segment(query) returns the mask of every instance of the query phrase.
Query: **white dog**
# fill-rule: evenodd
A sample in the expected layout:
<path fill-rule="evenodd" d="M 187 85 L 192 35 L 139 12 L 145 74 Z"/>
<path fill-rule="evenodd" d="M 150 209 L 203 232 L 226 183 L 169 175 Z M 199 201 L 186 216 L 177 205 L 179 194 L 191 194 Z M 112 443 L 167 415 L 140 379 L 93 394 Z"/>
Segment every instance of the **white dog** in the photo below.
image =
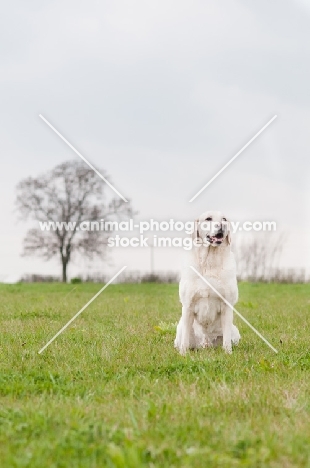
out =
<path fill-rule="evenodd" d="M 230 249 L 231 239 L 229 223 L 222 213 L 209 211 L 202 214 L 196 222 L 193 237 L 193 247 L 190 252 L 189 261 L 182 274 L 179 287 L 180 300 L 182 304 L 182 315 L 177 328 L 175 347 L 184 355 L 188 349 L 213 346 L 222 343 L 224 350 L 228 353 L 232 353 L 232 344 L 238 344 L 240 337 L 237 327 L 233 325 L 233 311 L 197 274 L 189 266 L 193 266 L 232 306 L 238 301 L 238 291 L 234 256 Z"/>

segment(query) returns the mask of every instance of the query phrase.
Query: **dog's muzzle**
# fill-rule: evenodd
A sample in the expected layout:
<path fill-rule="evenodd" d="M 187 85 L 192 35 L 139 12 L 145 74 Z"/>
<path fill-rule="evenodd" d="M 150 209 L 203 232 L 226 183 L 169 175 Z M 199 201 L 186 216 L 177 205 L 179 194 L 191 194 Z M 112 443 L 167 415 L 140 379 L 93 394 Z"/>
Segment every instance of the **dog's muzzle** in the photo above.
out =
<path fill-rule="evenodd" d="M 224 239 L 224 233 L 221 229 L 220 231 L 218 231 L 216 235 L 213 236 L 207 235 L 206 236 L 207 241 L 212 245 L 218 245 L 222 244 L 222 243 Z"/>

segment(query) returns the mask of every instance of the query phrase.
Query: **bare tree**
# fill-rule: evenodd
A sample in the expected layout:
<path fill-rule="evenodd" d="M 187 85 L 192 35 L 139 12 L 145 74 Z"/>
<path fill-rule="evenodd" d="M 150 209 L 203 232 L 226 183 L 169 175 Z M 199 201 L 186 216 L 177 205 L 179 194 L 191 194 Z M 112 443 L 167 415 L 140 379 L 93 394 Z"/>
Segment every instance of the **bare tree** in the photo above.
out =
<path fill-rule="evenodd" d="M 133 214 L 130 202 L 126 203 L 118 197 L 107 200 L 104 192 L 106 185 L 85 163 L 78 161 L 69 161 L 57 166 L 52 170 L 36 178 L 29 177 L 21 181 L 17 187 L 17 197 L 16 201 L 17 207 L 23 219 L 32 219 L 42 223 L 53 222 L 53 227 L 48 230 L 42 230 L 39 226 L 28 231 L 24 240 L 24 255 L 31 255 L 36 254 L 48 261 L 57 255 L 61 261 L 63 282 L 67 282 L 67 267 L 74 254 L 80 254 L 92 258 L 96 255 L 106 255 L 107 238 L 112 232 L 105 232 L 99 229 L 78 229 L 82 222 L 85 228 L 85 223 L 103 220 L 107 221 L 123 219 Z"/>

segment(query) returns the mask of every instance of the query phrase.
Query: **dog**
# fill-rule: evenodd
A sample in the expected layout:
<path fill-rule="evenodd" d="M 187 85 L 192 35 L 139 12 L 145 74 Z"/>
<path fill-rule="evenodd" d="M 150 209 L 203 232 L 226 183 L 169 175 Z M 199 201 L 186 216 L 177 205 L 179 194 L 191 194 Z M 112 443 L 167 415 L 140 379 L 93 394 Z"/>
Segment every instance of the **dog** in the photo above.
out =
<path fill-rule="evenodd" d="M 236 275 L 236 268 L 234 256 L 231 250 L 231 236 L 229 222 L 225 216 L 219 211 L 206 211 L 195 222 L 195 227 L 192 235 L 193 239 L 193 246 L 189 254 L 189 259 L 182 273 L 179 285 L 179 294 L 182 305 L 182 315 L 177 327 L 177 331 L 174 346 L 183 355 L 190 349 L 212 347 L 221 344 L 226 353 L 232 353 L 232 344 L 237 345 L 240 339 L 240 332 L 233 323 L 233 311 L 208 284 L 204 282 L 190 266 L 194 267 L 213 287 L 218 292 L 233 306 L 238 301 L 238 289 Z"/>

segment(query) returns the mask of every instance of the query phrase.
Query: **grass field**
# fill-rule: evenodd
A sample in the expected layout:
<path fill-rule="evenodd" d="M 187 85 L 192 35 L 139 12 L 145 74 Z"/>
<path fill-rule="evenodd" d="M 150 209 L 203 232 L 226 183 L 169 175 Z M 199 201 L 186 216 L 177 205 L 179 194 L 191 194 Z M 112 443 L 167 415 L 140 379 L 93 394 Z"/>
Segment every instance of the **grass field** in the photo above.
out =
<path fill-rule="evenodd" d="M 173 348 L 174 326 L 180 315 L 177 285 L 111 285 L 102 294 L 69 328 L 39 356 L 39 350 L 101 287 L 95 284 L 71 285 L 48 284 L 44 285 L 0 285 L 1 296 L 0 451 L 0 467 L 50 467 L 133 467 L 270 467 L 275 468 L 310 467 L 310 353 L 309 349 L 310 319 L 310 285 L 244 284 L 240 284 L 240 300 L 236 308 L 280 350 L 277 356 L 239 319 L 235 319 L 243 339 L 230 357 L 220 349 L 191 352 L 185 358 L 178 355 Z"/>

